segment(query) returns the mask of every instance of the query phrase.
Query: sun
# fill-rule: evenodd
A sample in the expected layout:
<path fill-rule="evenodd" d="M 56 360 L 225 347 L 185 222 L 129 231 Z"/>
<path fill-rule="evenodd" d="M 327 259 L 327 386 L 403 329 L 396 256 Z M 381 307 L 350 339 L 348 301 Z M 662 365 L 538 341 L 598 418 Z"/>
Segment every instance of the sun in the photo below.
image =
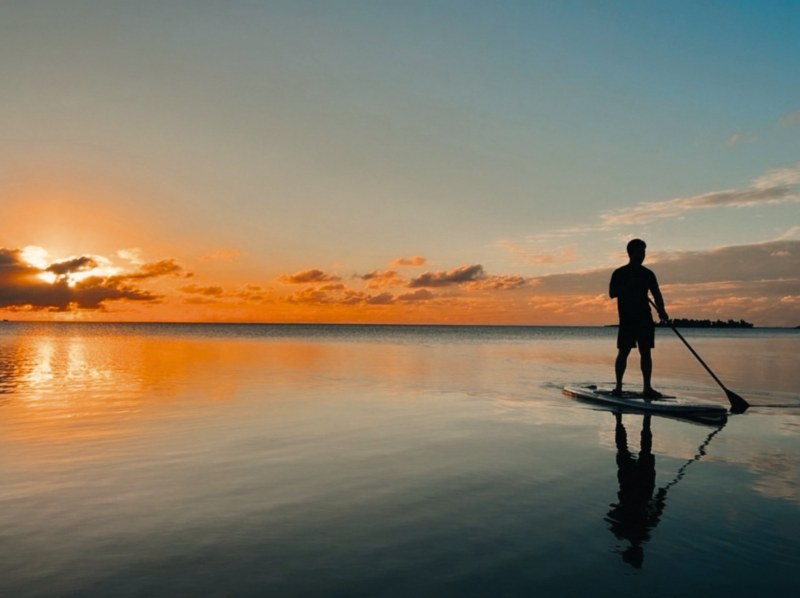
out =
<path fill-rule="evenodd" d="M 36 276 L 41 280 L 49 284 L 64 283 L 70 287 L 74 287 L 82 281 L 91 278 L 106 278 L 120 274 L 122 269 L 115 266 L 107 257 L 96 255 L 86 255 L 79 257 L 74 256 L 57 259 L 52 259 L 49 252 L 42 247 L 30 245 L 24 248 L 21 253 L 21 258 L 27 263 L 40 271 Z"/>

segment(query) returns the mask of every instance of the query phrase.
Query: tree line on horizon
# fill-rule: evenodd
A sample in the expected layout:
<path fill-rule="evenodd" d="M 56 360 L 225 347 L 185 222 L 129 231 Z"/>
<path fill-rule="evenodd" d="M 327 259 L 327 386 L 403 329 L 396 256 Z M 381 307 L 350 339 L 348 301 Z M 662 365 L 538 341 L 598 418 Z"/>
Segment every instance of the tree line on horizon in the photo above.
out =
<path fill-rule="evenodd" d="M 753 328 L 754 324 L 746 321 L 742 319 L 737 321 L 730 319 L 726 321 L 720 320 L 701 319 L 703 320 L 684 318 L 675 318 L 666 323 L 660 322 L 656 325 L 664 327 L 670 325 L 677 327 L 696 328 Z"/>

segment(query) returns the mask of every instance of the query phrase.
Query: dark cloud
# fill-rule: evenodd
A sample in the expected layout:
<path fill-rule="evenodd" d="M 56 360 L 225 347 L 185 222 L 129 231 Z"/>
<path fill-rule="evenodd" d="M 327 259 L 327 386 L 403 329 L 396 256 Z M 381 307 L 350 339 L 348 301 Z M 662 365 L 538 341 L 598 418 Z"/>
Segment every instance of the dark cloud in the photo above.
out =
<path fill-rule="evenodd" d="M 102 276 L 91 276 L 70 284 L 67 279 L 69 274 L 80 272 L 90 272 L 97 264 L 96 258 L 85 256 L 56 262 L 43 269 L 31 265 L 23 259 L 21 249 L 0 249 L 0 308 L 16 310 L 67 311 L 75 309 L 90 310 L 104 309 L 106 302 L 122 300 L 152 302 L 160 301 L 161 297 L 137 287 L 135 283 L 143 279 L 179 273 L 183 270 L 174 260 L 166 260 L 152 264 L 145 264 L 136 272 L 126 275 Z M 55 281 L 51 282 L 43 279 L 42 274 L 56 275 Z"/>
<path fill-rule="evenodd" d="M 340 280 L 340 277 L 326 273 L 323 270 L 314 268 L 301 271 L 292 274 L 288 274 L 280 276 L 279 279 L 281 282 L 293 284 L 303 284 L 327 282 L 331 282 Z"/>
<path fill-rule="evenodd" d="M 97 262 L 93 257 L 86 256 L 75 258 L 53 263 L 45 271 L 61 276 L 71 273 L 90 270 L 98 266 Z"/>
<path fill-rule="evenodd" d="M 482 265 L 464 265 L 448 271 L 426 272 L 411 280 L 408 286 L 411 288 L 430 287 L 440 287 L 476 281 L 484 277 L 484 271 Z"/>
<path fill-rule="evenodd" d="M 715 281 L 746 281 L 751 282 L 780 279 L 792 279 L 797 280 L 800 275 L 800 241 L 785 240 L 759 244 L 725 247 L 707 251 L 696 251 L 678 252 L 662 256 L 657 254 L 651 265 L 665 281 L 677 283 L 695 283 Z"/>
<path fill-rule="evenodd" d="M 664 254 L 653 253 L 645 264 L 656 272 L 661 285 L 687 285 L 720 282 L 738 281 L 747 284 L 770 280 L 798 281 L 800 276 L 800 241 L 776 241 L 759 244 L 725 247 L 704 251 L 689 251 Z M 540 277 L 533 280 L 538 294 L 578 294 L 607 292 L 608 283 L 613 267 L 576 273 L 557 274 Z"/>
<path fill-rule="evenodd" d="M 177 276 L 183 274 L 188 278 L 192 273 L 184 274 L 183 268 L 172 258 L 153 263 L 142 265 L 139 270 L 131 274 L 126 275 L 124 278 L 132 280 L 139 280 L 164 276 L 171 275 Z"/>
<path fill-rule="evenodd" d="M 676 304 L 685 306 L 683 317 L 715 317 L 738 319 L 742 318 L 764 325 L 800 325 L 800 241 L 785 240 L 757 244 L 723 247 L 705 251 L 691 251 L 652 255 L 647 264 L 657 275 L 668 306 Z M 576 301 L 580 297 L 593 296 L 608 302 L 608 283 L 613 267 L 583 272 L 543 276 L 532 281 L 533 292 L 538 299 L 550 297 L 561 302 Z"/>
<path fill-rule="evenodd" d="M 366 302 L 371 305 L 389 305 L 395 302 L 394 296 L 391 293 L 385 292 L 377 295 L 371 296 L 367 298 Z"/>
<path fill-rule="evenodd" d="M 402 294 L 397 297 L 396 300 L 402 302 L 406 302 L 410 303 L 427 301 L 433 299 L 436 295 L 430 291 L 426 289 L 419 289 L 412 292 Z"/>

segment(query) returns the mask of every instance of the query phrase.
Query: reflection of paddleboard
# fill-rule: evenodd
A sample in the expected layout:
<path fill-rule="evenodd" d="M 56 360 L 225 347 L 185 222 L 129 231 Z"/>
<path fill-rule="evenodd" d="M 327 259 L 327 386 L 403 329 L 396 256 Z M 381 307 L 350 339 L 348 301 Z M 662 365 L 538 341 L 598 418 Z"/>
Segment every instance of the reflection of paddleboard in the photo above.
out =
<path fill-rule="evenodd" d="M 622 410 L 657 414 L 702 421 L 719 421 L 725 419 L 727 410 L 724 406 L 714 403 L 700 401 L 693 399 L 670 396 L 666 396 L 656 399 L 645 399 L 641 393 L 624 391 L 621 396 L 614 396 L 610 389 L 600 389 L 593 385 L 588 386 L 568 386 L 563 389 L 564 394 L 580 399 L 602 404 Z"/>

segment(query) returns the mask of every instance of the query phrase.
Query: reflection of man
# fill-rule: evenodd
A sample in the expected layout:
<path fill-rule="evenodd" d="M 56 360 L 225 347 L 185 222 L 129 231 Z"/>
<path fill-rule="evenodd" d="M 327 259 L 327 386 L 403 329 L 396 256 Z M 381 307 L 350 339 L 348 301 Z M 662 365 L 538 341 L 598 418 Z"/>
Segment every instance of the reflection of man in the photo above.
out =
<path fill-rule="evenodd" d="M 646 251 L 646 243 L 638 238 L 628 242 L 627 248 L 629 263 L 613 272 L 609 287 L 610 298 L 617 298 L 619 325 L 617 343 L 618 353 L 615 363 L 616 384 L 613 394 L 622 395 L 622 383 L 627 363 L 628 356 L 633 348 L 638 346 L 640 355 L 644 398 L 657 398 L 662 396 L 651 387 L 652 363 L 651 350 L 654 346 L 655 329 L 649 305 L 648 293 L 652 294 L 661 320 L 668 320 L 663 300 L 655 274 L 643 265 Z"/>
<path fill-rule="evenodd" d="M 612 505 L 605 519 L 610 525 L 610 529 L 618 539 L 630 541 L 630 546 L 621 553 L 624 561 L 637 568 L 641 568 L 644 557 L 643 546 L 650 537 L 650 532 L 658 523 L 665 505 L 667 488 L 660 489 L 653 497 L 656 476 L 655 465 L 655 458 L 652 452 L 652 434 L 650 428 L 650 416 L 645 414 L 641 434 L 641 443 L 638 458 L 631 453 L 627 444 L 627 434 L 622 422 L 622 415 L 617 412 L 615 433 L 619 487 L 618 496 L 618 503 Z"/>

